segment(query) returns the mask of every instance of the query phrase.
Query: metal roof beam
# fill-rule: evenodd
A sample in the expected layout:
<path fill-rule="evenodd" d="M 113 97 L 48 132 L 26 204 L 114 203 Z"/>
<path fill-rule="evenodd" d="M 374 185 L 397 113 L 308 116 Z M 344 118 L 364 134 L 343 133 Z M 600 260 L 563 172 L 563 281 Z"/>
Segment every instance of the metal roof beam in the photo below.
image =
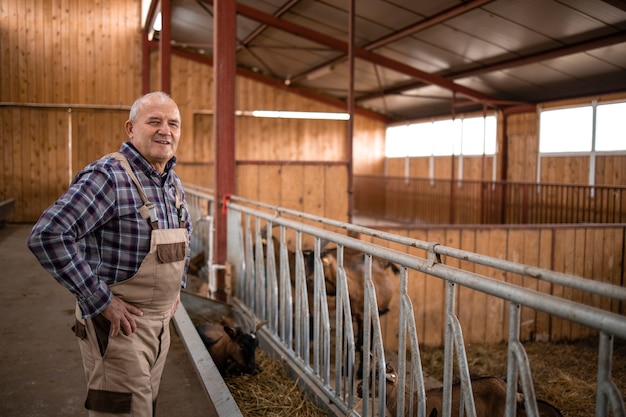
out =
<path fill-rule="evenodd" d="M 620 9 L 624 11 L 626 11 L 626 0 L 601 0 L 604 2 L 612 6 Z"/>
<path fill-rule="evenodd" d="M 497 102 L 498 100 L 488 95 L 476 90 L 457 84 L 450 80 L 426 72 L 394 60 L 372 52 L 360 47 L 355 47 L 354 52 L 356 57 L 366 60 L 423 81 L 458 93 L 478 102 L 489 104 Z M 241 15 L 261 22 L 285 31 L 340 51 L 344 53 L 348 52 L 348 43 L 311 29 L 286 21 L 279 19 L 274 16 L 241 4 L 237 4 L 237 12 Z M 213 4 L 214 0 L 203 0 Z"/>
<path fill-rule="evenodd" d="M 583 52 L 599 48 L 626 42 L 626 33 L 620 32 L 610 35 L 604 36 L 570 45 L 549 50 L 526 56 L 503 61 L 479 68 L 446 75 L 445 79 L 459 79 L 512 68 L 542 62 L 548 60 Z M 417 83 L 410 83 L 400 86 L 382 91 L 376 91 L 369 94 L 360 95 L 356 100 L 359 102 L 380 97 L 384 95 L 395 94 L 400 94 L 407 91 L 427 85 L 421 81 Z"/>
<path fill-rule="evenodd" d="M 237 50 L 244 48 L 265 30 L 269 26 L 266 24 L 261 24 L 255 29 L 244 39 L 241 42 L 237 47 Z M 302 0 L 290 0 L 279 8 L 273 15 L 277 17 L 280 17 L 286 13 L 298 3 Z"/>
<path fill-rule="evenodd" d="M 449 8 L 438 14 L 406 27 L 363 46 L 366 49 L 370 51 L 377 48 L 388 44 L 430 27 L 479 7 L 494 0 L 472 0 L 460 5 Z M 340 63 L 347 59 L 346 54 L 340 56 L 328 61 L 309 70 L 296 75 L 289 79 L 288 83 L 294 83 L 306 79 L 308 75 L 322 68 Z"/>

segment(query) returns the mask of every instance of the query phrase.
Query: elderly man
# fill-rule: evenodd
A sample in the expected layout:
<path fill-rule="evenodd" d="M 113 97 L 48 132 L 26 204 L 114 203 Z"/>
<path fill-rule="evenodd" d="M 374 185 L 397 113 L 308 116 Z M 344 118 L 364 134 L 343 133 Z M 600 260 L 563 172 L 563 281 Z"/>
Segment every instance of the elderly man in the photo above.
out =
<path fill-rule="evenodd" d="M 122 144 L 121 149 L 90 164 L 78 173 L 67 191 L 43 213 L 31 232 L 28 245 L 43 267 L 77 298 L 75 334 L 78 338 L 88 385 L 86 404 L 90 416 L 120 415 L 153 416 L 162 373 L 169 348 L 169 322 L 179 303 L 181 286 L 185 285 L 189 254 L 191 223 L 186 210 L 182 184 L 173 169 L 176 161 L 174 154 L 179 144 L 181 121 L 178 105 L 164 92 L 154 92 L 137 99 L 131 108 L 125 130 L 130 140 Z"/>

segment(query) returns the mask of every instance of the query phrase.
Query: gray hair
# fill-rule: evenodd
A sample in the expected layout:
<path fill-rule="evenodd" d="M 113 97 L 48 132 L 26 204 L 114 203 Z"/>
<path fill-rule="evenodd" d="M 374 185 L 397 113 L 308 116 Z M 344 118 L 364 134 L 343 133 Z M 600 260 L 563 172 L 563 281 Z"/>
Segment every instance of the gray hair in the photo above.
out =
<path fill-rule="evenodd" d="M 133 123 L 135 123 L 139 109 L 145 100 L 153 97 L 157 97 L 163 100 L 173 100 L 169 94 L 162 91 L 154 91 L 156 92 L 151 92 L 144 95 L 139 98 L 135 101 L 131 107 L 129 115 L 129 120 Z"/>

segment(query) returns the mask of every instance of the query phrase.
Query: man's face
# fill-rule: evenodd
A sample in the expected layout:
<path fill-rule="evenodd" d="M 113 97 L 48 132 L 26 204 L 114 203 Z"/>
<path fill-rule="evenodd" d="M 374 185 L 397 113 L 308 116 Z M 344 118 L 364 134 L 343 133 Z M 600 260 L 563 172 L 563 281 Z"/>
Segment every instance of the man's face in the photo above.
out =
<path fill-rule="evenodd" d="M 155 97 L 145 99 L 140 106 L 134 123 L 127 120 L 125 127 L 131 142 L 157 171 L 163 172 L 166 164 L 176 151 L 180 137 L 180 114 L 177 106 L 173 100 Z"/>

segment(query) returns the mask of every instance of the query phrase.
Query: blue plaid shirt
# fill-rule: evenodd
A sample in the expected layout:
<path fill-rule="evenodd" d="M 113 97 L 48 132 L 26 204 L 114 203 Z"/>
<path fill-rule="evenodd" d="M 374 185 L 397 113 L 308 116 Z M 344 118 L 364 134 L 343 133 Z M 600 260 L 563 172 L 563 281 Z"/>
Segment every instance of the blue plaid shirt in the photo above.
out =
<path fill-rule="evenodd" d="M 120 162 L 110 157 L 104 157 L 87 166 L 76 175 L 69 188 L 53 205 L 46 209 L 34 227 L 28 240 L 28 246 L 44 268 L 76 296 L 84 318 L 99 314 L 109 303 L 112 296 L 108 286 L 128 279 L 136 273 L 150 248 L 151 226 L 139 215 L 139 208 L 144 204 L 134 184 Z M 157 172 L 129 141 L 122 145 L 120 152 L 125 155 L 139 180 L 148 198 L 157 208 L 159 229 L 179 227 L 175 188 L 176 183 L 184 199 L 183 187 L 180 180 L 172 168 L 176 161 L 175 156 L 168 162 L 163 175 Z M 188 214 L 183 219 L 191 237 L 191 224 Z M 189 251 L 181 285 L 186 286 L 186 274 L 189 258 Z"/>

